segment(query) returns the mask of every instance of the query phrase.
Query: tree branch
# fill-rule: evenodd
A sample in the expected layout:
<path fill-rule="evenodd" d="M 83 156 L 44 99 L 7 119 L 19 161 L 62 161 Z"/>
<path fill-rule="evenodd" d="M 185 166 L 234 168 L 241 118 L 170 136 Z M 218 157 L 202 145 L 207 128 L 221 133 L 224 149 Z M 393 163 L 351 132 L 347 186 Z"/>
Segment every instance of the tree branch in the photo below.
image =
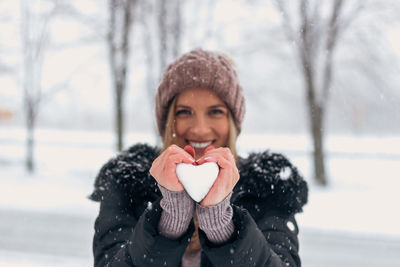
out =
<path fill-rule="evenodd" d="M 282 17 L 282 23 L 284 30 L 286 36 L 289 42 L 292 43 L 297 41 L 295 35 L 293 27 L 291 25 L 291 20 L 286 8 L 284 5 L 284 1 L 282 0 L 275 0 L 275 2 Z"/>

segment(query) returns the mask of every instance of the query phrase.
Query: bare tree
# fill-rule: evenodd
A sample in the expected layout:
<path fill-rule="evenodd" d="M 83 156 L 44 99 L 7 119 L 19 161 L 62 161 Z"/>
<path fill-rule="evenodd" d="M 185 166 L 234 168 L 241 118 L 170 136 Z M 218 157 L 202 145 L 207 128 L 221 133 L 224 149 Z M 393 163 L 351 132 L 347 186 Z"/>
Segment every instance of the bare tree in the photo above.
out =
<path fill-rule="evenodd" d="M 165 69 L 167 63 L 178 56 L 181 52 L 182 19 L 181 10 L 183 5 L 181 0 L 159 0 L 157 19 L 158 23 L 159 49 L 159 60 L 160 64 L 159 66 L 160 74 L 160 79 L 162 74 Z"/>
<path fill-rule="evenodd" d="M 31 1 L 21 0 L 21 33 L 23 60 L 23 81 L 25 120 L 27 133 L 26 138 L 26 167 L 29 172 L 34 172 L 34 131 L 41 101 L 43 96 L 41 84 L 42 76 L 42 68 L 46 49 L 50 41 L 49 28 L 49 24 L 56 13 L 58 6 L 56 1 L 48 1 L 44 3 L 38 3 L 41 1 Z"/>
<path fill-rule="evenodd" d="M 167 63 L 178 56 L 181 52 L 182 19 L 181 10 L 183 5 L 181 0 L 170 0 L 149 1 L 140 1 L 140 5 L 139 14 L 142 25 L 143 38 L 145 55 L 146 55 L 146 91 L 150 106 L 154 108 L 154 99 L 157 82 L 161 80 L 161 76 L 165 69 Z M 153 123 L 155 139 L 158 143 L 160 142 L 157 129 L 155 124 Z"/>
<path fill-rule="evenodd" d="M 350 12 L 344 12 L 344 5 L 350 1 L 342 0 L 335 0 L 326 2 L 322 1 L 299 0 L 296 14 L 290 13 L 285 0 L 276 0 L 277 6 L 281 14 L 285 32 L 289 41 L 292 43 L 296 53 L 296 58 L 301 70 L 301 75 L 303 79 L 309 119 L 309 128 L 312 136 L 313 146 L 314 175 L 317 183 L 325 186 L 328 182 L 324 162 L 324 143 L 325 115 L 333 80 L 335 67 L 333 59 L 339 41 L 344 32 L 355 18 L 362 7 L 362 1 L 358 0 L 357 4 L 353 6 Z M 298 23 L 293 22 L 297 16 Z"/>
<path fill-rule="evenodd" d="M 146 76 L 146 93 L 149 105 L 152 109 L 154 106 L 154 101 L 156 89 L 156 77 L 158 77 L 158 73 L 155 68 L 156 64 L 155 50 L 154 48 L 156 44 L 155 40 L 156 38 L 154 32 L 156 27 L 154 27 L 155 7 L 156 7 L 154 1 L 149 0 L 147 1 L 140 1 L 139 16 L 142 26 L 143 40 L 143 44 L 145 56 Z M 154 120 L 152 124 L 154 139 L 159 145 L 160 142 L 156 124 Z"/>
<path fill-rule="evenodd" d="M 182 4 L 181 0 L 175 0 L 174 5 L 173 7 L 172 5 L 172 10 L 174 11 L 174 15 L 170 17 L 174 18 L 173 19 L 172 24 L 172 57 L 175 58 L 179 56 L 181 52 L 181 46 L 182 26 Z"/>
<path fill-rule="evenodd" d="M 124 94 L 126 87 L 126 77 L 128 69 L 128 63 L 129 59 L 131 31 L 133 20 L 134 9 L 136 5 L 137 0 L 109 0 L 109 29 L 107 37 L 107 41 L 109 52 L 109 57 L 111 72 L 115 101 L 115 123 L 117 139 L 117 147 L 118 151 L 121 151 L 123 147 L 124 120 L 123 107 Z"/>
<path fill-rule="evenodd" d="M 72 76 L 80 70 L 78 69 L 66 76 L 64 81 L 59 82 L 48 88 L 44 91 L 42 87 L 42 68 L 44 63 L 46 52 L 54 43 L 51 42 L 50 25 L 57 16 L 62 15 L 77 17 L 76 11 L 68 1 L 60 0 L 20 0 L 21 16 L 21 21 L 20 28 L 22 48 L 23 64 L 23 100 L 25 116 L 26 134 L 26 153 L 25 164 L 28 171 L 33 172 L 35 167 L 34 160 L 35 136 L 35 129 L 41 105 L 49 100 L 62 90 L 69 88 L 69 82 Z"/>

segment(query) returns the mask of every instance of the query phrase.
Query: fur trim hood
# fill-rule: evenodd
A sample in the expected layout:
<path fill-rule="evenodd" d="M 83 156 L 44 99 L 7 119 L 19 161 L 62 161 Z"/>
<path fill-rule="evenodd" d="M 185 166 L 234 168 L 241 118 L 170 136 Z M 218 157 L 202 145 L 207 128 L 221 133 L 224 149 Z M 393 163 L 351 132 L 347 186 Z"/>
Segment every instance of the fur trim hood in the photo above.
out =
<path fill-rule="evenodd" d="M 239 170 L 240 176 L 239 181 L 235 187 L 232 197 L 232 203 L 240 202 L 242 198 L 254 198 L 262 200 L 268 199 L 270 206 L 288 214 L 293 214 L 302 211 L 302 207 L 307 203 L 308 191 L 307 183 L 301 176 L 298 171 L 283 155 L 272 153 L 268 151 L 261 153 L 252 153 L 246 158 L 239 158 L 237 165 Z M 96 201 L 100 201 L 116 190 L 109 190 L 117 187 L 122 193 L 135 197 L 130 197 L 132 205 L 137 204 L 143 205 L 143 202 L 153 201 L 161 195 L 156 182 L 149 172 L 153 161 L 161 151 L 146 144 L 137 144 L 122 152 L 103 166 L 95 180 L 94 191 L 89 198 Z"/>

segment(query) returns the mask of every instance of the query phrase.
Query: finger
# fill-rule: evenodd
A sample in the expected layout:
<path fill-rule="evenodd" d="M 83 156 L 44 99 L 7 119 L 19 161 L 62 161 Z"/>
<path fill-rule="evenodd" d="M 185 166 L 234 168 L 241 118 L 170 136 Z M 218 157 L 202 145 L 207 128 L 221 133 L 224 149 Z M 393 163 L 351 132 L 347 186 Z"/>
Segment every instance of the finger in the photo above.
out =
<path fill-rule="evenodd" d="M 214 146 L 212 149 L 208 149 L 202 157 L 196 161 L 198 165 L 199 164 L 200 165 L 206 162 L 217 162 L 218 160 L 218 158 L 223 157 L 229 158 L 230 157 L 223 154 L 227 152 L 224 152 L 223 148 L 219 148 L 215 149 Z"/>
<path fill-rule="evenodd" d="M 203 164 L 207 162 L 215 162 L 216 164 L 217 160 L 215 157 L 211 156 L 204 156 L 202 157 L 195 162 L 199 165 Z"/>
<path fill-rule="evenodd" d="M 186 145 L 183 149 L 180 147 L 176 145 L 171 145 L 169 149 L 170 154 L 166 157 L 168 158 L 172 156 L 170 155 L 180 154 L 189 159 L 190 163 L 194 163 L 195 162 L 194 157 L 195 152 L 194 148 L 190 145 Z"/>
<path fill-rule="evenodd" d="M 157 157 L 152 163 L 150 170 L 149 170 L 151 175 L 154 177 L 157 175 L 159 167 L 161 162 L 164 162 L 163 157 L 162 155 L 161 155 Z"/>
<path fill-rule="evenodd" d="M 175 155 L 183 155 L 181 156 L 185 159 L 183 161 L 177 162 L 175 163 L 186 162 L 184 163 L 189 163 L 191 164 L 195 162 L 194 158 L 192 156 L 189 152 L 186 152 L 190 149 L 189 147 L 187 148 L 185 147 L 187 150 L 185 150 L 180 147 L 176 145 L 171 145 L 166 149 L 164 157 L 164 162 L 169 161 L 170 158 Z"/>
<path fill-rule="evenodd" d="M 192 145 L 187 145 L 184 147 L 184 151 L 185 151 L 190 154 L 194 159 L 195 155 L 195 151 Z"/>
<path fill-rule="evenodd" d="M 169 146 L 164 152 L 168 154 L 169 153 L 174 153 L 178 152 L 182 150 L 183 149 L 178 146 L 174 144 L 173 144 Z"/>
<path fill-rule="evenodd" d="M 160 163 L 161 165 L 165 165 L 165 164 L 168 160 L 171 155 L 173 155 L 179 152 L 179 147 L 178 147 L 175 145 L 171 145 L 165 149 L 158 158 L 160 158 Z"/>
<path fill-rule="evenodd" d="M 232 163 L 228 160 L 223 157 L 216 158 L 217 161 L 216 162 L 220 168 L 224 169 L 228 169 L 232 168 Z"/>
<path fill-rule="evenodd" d="M 202 164 L 205 162 L 217 162 L 220 157 L 224 158 L 229 161 L 232 162 L 233 165 L 236 165 L 235 160 L 232 154 L 229 149 L 222 148 L 218 148 L 210 151 L 197 161 L 198 164 Z"/>
<path fill-rule="evenodd" d="M 215 162 L 220 168 L 227 169 L 231 168 L 233 165 L 233 163 L 232 162 L 221 155 L 220 154 L 217 154 L 209 156 L 210 155 L 208 155 L 198 160 L 197 162 L 199 165 L 203 164 L 207 162 Z"/>
<path fill-rule="evenodd" d="M 207 147 L 204 152 L 204 154 L 207 153 L 207 152 L 212 150 L 216 148 L 212 145 L 210 145 L 208 146 Z"/>
<path fill-rule="evenodd" d="M 194 159 L 190 157 L 191 158 L 187 157 L 183 157 L 181 161 L 176 163 L 181 163 L 194 164 L 195 162 L 195 160 Z"/>
<path fill-rule="evenodd" d="M 184 163 L 193 164 L 195 161 L 191 156 L 186 153 L 178 153 L 180 154 L 175 154 L 169 157 L 168 163 L 169 162 L 171 164 L 175 164 L 175 165 L 180 163 Z"/>
<path fill-rule="evenodd" d="M 206 153 L 207 155 L 211 155 L 218 154 L 223 156 L 227 159 L 233 158 L 233 155 L 230 149 L 226 147 L 221 147 L 219 148 L 207 151 Z"/>
<path fill-rule="evenodd" d="M 234 160 L 234 157 L 232 152 L 230 148 L 226 147 L 222 147 L 224 148 L 221 148 L 221 154 L 228 160 Z"/>
<path fill-rule="evenodd" d="M 203 163 L 207 161 L 204 161 L 204 156 L 210 151 L 214 150 L 216 148 L 212 145 L 209 145 L 209 147 L 208 145 L 204 151 L 204 153 L 203 157 L 199 158 L 201 159 L 196 160 L 196 163 L 199 165 L 203 164 Z"/>

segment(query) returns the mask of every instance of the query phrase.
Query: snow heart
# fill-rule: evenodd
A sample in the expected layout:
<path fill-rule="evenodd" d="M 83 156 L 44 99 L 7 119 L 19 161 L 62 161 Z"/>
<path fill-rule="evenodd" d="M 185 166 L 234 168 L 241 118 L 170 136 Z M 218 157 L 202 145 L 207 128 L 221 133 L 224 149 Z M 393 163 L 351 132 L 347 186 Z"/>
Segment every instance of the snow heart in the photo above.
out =
<path fill-rule="evenodd" d="M 217 177 L 219 172 L 219 168 L 217 164 L 213 162 L 207 162 L 200 165 L 196 165 L 181 163 L 177 165 L 176 171 L 178 178 L 191 198 L 197 202 L 200 202 L 207 194 L 211 188 Z"/>

